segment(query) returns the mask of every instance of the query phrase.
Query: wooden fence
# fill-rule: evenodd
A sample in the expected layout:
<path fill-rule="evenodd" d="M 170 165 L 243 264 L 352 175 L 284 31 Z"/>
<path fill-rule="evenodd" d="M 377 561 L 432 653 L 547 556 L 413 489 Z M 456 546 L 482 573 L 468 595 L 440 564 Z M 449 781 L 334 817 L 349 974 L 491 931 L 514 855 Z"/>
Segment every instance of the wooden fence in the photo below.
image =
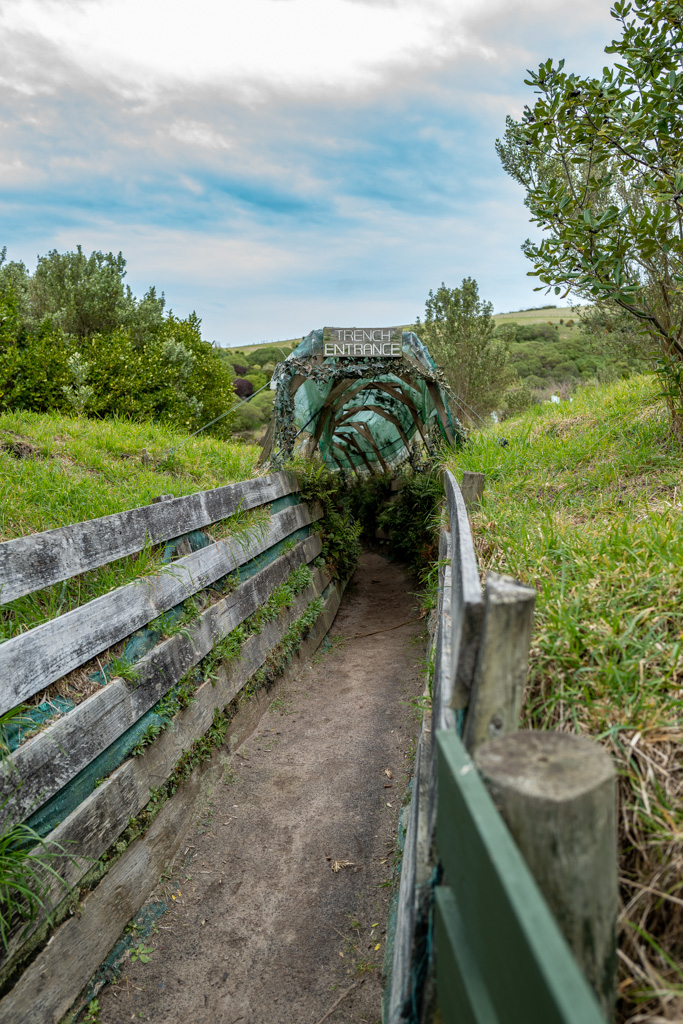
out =
<path fill-rule="evenodd" d="M 445 480 L 449 526 L 441 535 L 439 604 L 432 644 L 431 711 L 424 716 L 407 819 L 393 947 L 385 999 L 384 1024 L 416 1024 L 434 1019 L 435 1003 L 445 1024 L 603 1024 L 613 1008 L 616 958 L 614 938 L 617 906 L 615 796 L 615 775 L 606 753 L 590 742 L 552 733 L 517 732 L 526 676 L 535 592 L 510 579 L 490 574 L 482 594 L 466 506 L 454 477 L 447 471 Z M 504 813 L 515 805 L 505 824 L 478 768 L 488 763 L 484 776 Z M 504 799 L 507 786 L 517 800 Z"/>
<path fill-rule="evenodd" d="M 140 745 L 155 721 L 155 705 L 232 631 L 254 613 L 297 567 L 312 564 L 321 553 L 321 537 L 310 529 L 321 513 L 299 501 L 295 475 L 279 473 L 180 498 L 163 498 L 148 506 L 0 544 L 0 605 L 155 545 L 208 527 L 243 509 L 270 506 L 267 526 L 220 540 L 204 535 L 201 545 L 152 575 L 129 583 L 0 644 L 0 714 L 34 697 L 71 672 L 82 667 L 196 594 L 198 614 L 166 638 L 149 630 L 148 651 L 135 661 L 135 678 L 114 678 L 23 742 L 0 764 L 0 828 L 24 822 L 65 850 L 51 865 L 72 892 L 66 899 L 64 885 L 53 879 L 46 907 L 56 912 L 54 928 L 41 912 L 30 928 L 16 926 L 9 936 L 9 950 L 0 949 L 0 1024 L 44 1024 L 61 1020 L 153 888 L 193 819 L 197 772 L 166 802 L 145 833 L 128 845 L 119 841 L 133 819 L 149 804 L 151 794 L 170 778 L 184 754 L 213 727 L 216 714 L 230 705 L 303 613 L 319 612 L 302 650 L 309 653 L 320 643 L 335 616 L 343 588 L 314 564 L 307 584 L 278 615 L 243 642 L 239 658 L 219 663 L 205 681 L 199 680 L 191 700 L 148 745 Z M 227 741 L 239 741 L 227 724 Z M 236 571 L 241 581 L 233 590 Z M 231 586 L 220 588 L 230 575 Z"/>

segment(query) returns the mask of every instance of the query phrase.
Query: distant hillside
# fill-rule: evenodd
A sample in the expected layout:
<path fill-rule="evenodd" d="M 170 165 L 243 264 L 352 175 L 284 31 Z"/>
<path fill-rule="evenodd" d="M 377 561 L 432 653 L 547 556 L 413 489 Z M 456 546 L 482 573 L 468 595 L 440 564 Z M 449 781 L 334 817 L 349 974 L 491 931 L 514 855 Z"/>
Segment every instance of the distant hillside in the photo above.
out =
<path fill-rule="evenodd" d="M 650 370 L 647 360 L 636 358 L 610 345 L 608 338 L 598 339 L 589 337 L 579 329 L 578 313 L 583 307 L 562 307 L 548 306 L 496 314 L 494 318 L 497 332 L 506 334 L 509 340 L 511 363 L 518 376 L 518 383 L 506 400 L 501 399 L 501 409 L 513 412 L 535 401 L 546 399 L 553 392 L 565 397 L 579 385 L 617 380 Z M 242 397 L 257 391 L 269 380 L 277 362 L 286 357 L 301 340 L 297 338 L 276 342 L 269 342 L 221 350 L 222 356 L 234 367 L 237 377 L 248 381 L 247 385 L 236 384 Z M 273 395 L 266 391 L 238 411 L 235 429 L 245 437 L 253 440 L 261 436 L 270 417 Z M 408 324 L 404 329 L 415 329 L 415 324 Z"/>
<path fill-rule="evenodd" d="M 520 322 L 531 323 L 550 322 L 559 324 L 566 323 L 567 319 L 577 320 L 578 311 L 587 307 L 577 306 L 571 307 L 559 307 L 552 305 L 550 306 L 542 306 L 515 311 L 495 314 L 494 319 L 498 324 L 511 319 Z"/>
<path fill-rule="evenodd" d="M 271 341 L 265 341 L 249 345 L 238 345 L 224 348 L 224 351 L 230 353 L 240 352 L 249 354 L 265 347 L 270 348 L 281 348 L 287 351 L 291 351 L 303 339 L 300 337 L 292 339 Z"/>
<path fill-rule="evenodd" d="M 509 334 L 511 362 L 518 374 L 521 385 L 535 397 L 545 397 L 550 390 L 569 392 L 579 383 L 612 381 L 649 370 L 650 366 L 646 360 L 630 356 L 610 345 L 608 338 L 600 339 L 589 337 L 579 329 L 578 313 L 581 307 L 550 307 L 498 314 L 494 317 L 498 332 Z"/>

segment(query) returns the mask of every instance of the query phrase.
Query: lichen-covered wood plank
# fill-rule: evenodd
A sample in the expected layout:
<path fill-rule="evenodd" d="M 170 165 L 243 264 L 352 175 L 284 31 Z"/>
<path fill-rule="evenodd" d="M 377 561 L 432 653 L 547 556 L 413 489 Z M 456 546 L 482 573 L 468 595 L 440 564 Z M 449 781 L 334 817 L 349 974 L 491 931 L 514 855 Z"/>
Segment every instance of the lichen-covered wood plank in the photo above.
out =
<path fill-rule="evenodd" d="M 314 520 L 306 504 L 286 508 L 272 518 L 270 526 L 260 538 L 246 536 L 222 540 L 177 560 L 159 572 L 119 588 L 61 616 L 0 644 L 0 714 L 18 704 L 89 660 L 195 593 L 205 588 Z"/>
<path fill-rule="evenodd" d="M 484 491 L 486 478 L 484 473 L 465 471 L 463 474 L 463 481 L 461 487 L 461 491 L 466 508 L 470 512 L 479 507 Z"/>
<path fill-rule="evenodd" d="M 0 544 L 0 604 L 5 604 L 25 595 L 139 551 L 148 543 L 156 544 L 229 517 L 237 510 L 254 508 L 298 490 L 298 485 L 294 474 L 282 472 L 136 508 L 119 513 L 11 540 Z"/>
<path fill-rule="evenodd" d="M 232 593 L 206 609 L 197 621 L 188 625 L 185 630 L 161 642 L 135 665 L 139 677 L 129 684 L 118 677 L 16 750 L 0 768 L 0 826 L 20 821 L 47 801 L 138 720 L 191 668 L 210 652 L 216 642 L 228 634 L 267 600 L 275 587 L 284 581 L 292 569 L 317 557 L 321 549 L 320 535 L 312 535 L 244 582 Z"/>
<path fill-rule="evenodd" d="M 451 708 L 453 692 L 453 656 L 452 599 L 453 595 L 451 558 L 452 544 L 451 534 L 445 533 L 440 546 L 440 558 L 443 562 L 440 572 L 440 593 L 439 598 L 432 705 L 432 717 L 435 730 L 452 727 L 454 723 Z"/>
<path fill-rule="evenodd" d="M 172 722 L 141 755 L 128 759 L 47 836 L 47 840 L 58 844 L 73 855 L 55 858 L 50 865 L 69 887 L 75 886 L 92 865 L 122 833 L 131 818 L 138 814 L 150 799 L 150 789 L 159 787 L 166 781 L 181 755 L 211 727 L 215 710 L 226 707 L 264 663 L 270 650 L 278 644 L 288 629 L 302 614 L 311 600 L 325 593 L 325 605 L 301 651 L 303 657 L 316 648 L 329 629 L 340 602 L 341 590 L 322 569 L 315 569 L 312 584 L 275 620 L 266 624 L 260 633 L 249 638 L 242 647 L 239 659 L 220 666 L 212 680 L 206 682 L 197 689 L 193 703 L 174 717 Z M 8 954 L 0 948 L 0 967 L 4 966 L 24 945 L 44 918 L 41 913 L 27 933 L 18 928 L 10 939 Z M 57 904 L 64 896 L 64 887 L 53 881 L 46 901 L 48 906 Z"/>
<path fill-rule="evenodd" d="M 422 762 L 418 743 L 418 756 L 416 760 L 416 774 L 413 784 L 401 866 L 394 946 L 388 1018 L 387 1024 L 400 1024 L 403 1019 L 402 1009 L 405 1001 L 410 995 L 413 960 L 413 946 L 416 918 L 416 883 L 419 789 L 420 784 L 419 777 Z"/>
<path fill-rule="evenodd" d="M 0 1002 L 0 1024 L 57 1024 L 115 943 L 127 923 L 138 911 L 161 874 L 177 852 L 196 812 L 195 804 L 199 789 L 199 778 L 196 774 L 162 809 L 148 832 L 130 846 L 93 892 L 86 898 L 81 912 L 69 920 L 58 929 L 48 944 L 26 970 L 15 986 Z"/>

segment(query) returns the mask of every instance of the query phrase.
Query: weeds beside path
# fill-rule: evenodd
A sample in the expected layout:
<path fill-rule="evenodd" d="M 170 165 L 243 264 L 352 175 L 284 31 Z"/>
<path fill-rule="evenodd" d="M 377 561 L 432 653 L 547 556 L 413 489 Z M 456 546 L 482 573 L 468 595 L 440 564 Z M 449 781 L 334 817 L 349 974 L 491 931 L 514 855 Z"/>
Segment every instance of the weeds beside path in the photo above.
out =
<path fill-rule="evenodd" d="M 481 569 L 508 573 L 537 588 L 538 596 L 526 714 L 528 726 L 590 733 L 603 742 L 614 756 L 620 776 L 620 822 L 622 898 L 620 925 L 619 1022 L 676 1021 L 683 1017 L 683 453 L 670 439 L 666 415 L 652 377 L 643 377 L 577 393 L 572 403 L 536 407 L 524 416 L 477 435 L 447 462 L 456 475 L 467 469 L 486 473 L 486 497 L 471 520 Z"/>

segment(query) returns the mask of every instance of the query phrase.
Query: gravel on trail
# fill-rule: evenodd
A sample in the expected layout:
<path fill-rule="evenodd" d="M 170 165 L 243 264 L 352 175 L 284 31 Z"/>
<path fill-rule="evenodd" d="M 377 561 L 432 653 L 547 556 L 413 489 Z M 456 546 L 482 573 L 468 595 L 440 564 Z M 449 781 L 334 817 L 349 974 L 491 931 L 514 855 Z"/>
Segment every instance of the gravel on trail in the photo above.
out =
<path fill-rule="evenodd" d="M 175 1024 L 315 1024 L 380 1024 L 382 977 L 398 814 L 406 795 L 419 723 L 415 703 L 424 686 L 425 622 L 418 619 L 412 581 L 403 568 L 374 553 L 365 552 L 330 632 L 311 662 L 287 673 L 273 691 L 253 734 L 231 755 L 218 750 L 204 773 L 197 820 L 182 847 L 180 858 L 149 899 L 170 905 L 143 946 L 152 951 L 147 962 L 126 960 L 118 982 L 99 992 L 100 1024 L 121 1024 L 140 1019 Z"/>

